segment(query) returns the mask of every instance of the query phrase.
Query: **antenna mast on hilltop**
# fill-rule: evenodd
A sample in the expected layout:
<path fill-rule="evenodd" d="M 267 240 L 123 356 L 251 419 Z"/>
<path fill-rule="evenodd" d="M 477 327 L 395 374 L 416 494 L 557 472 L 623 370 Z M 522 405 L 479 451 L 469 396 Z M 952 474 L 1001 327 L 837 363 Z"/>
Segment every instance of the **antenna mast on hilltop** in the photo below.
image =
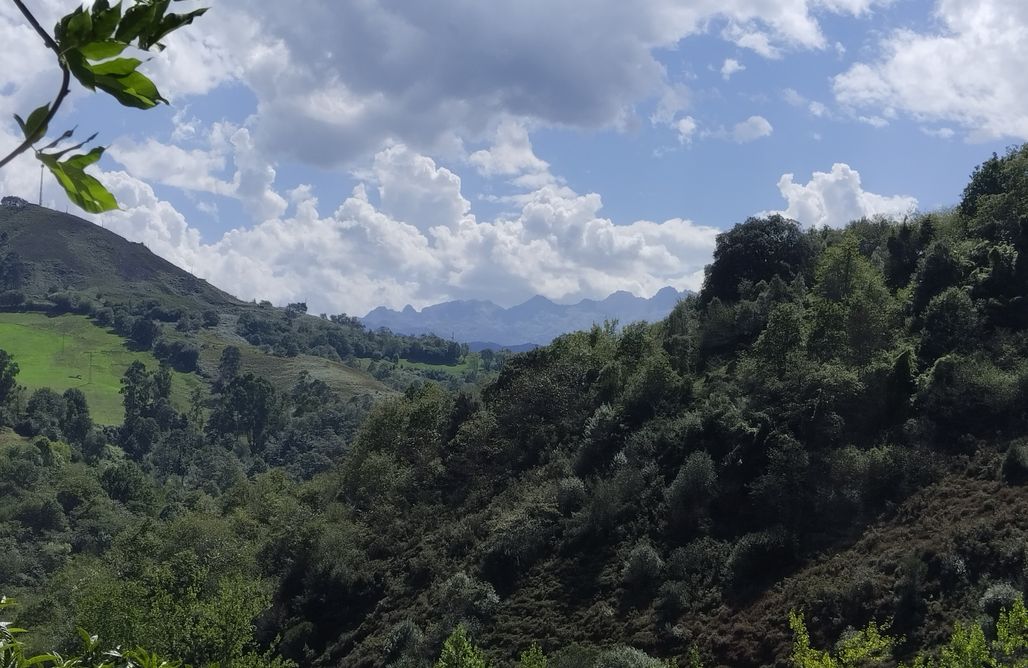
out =
<path fill-rule="evenodd" d="M 43 182 L 44 170 L 44 166 L 42 163 L 40 166 L 40 176 L 39 195 L 39 199 L 38 203 L 41 208 L 42 204 Z"/>

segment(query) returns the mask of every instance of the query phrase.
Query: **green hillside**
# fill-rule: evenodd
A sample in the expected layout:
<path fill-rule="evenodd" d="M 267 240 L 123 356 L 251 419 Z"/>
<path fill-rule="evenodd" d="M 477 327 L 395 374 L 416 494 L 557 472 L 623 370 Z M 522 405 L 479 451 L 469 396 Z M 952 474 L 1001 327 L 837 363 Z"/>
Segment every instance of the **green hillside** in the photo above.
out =
<path fill-rule="evenodd" d="M 158 361 L 150 353 L 132 351 L 127 347 L 124 339 L 97 326 L 85 317 L 76 315 L 50 316 L 39 313 L 0 313 L 0 348 L 11 354 L 20 367 L 19 382 L 29 390 L 46 387 L 62 392 L 69 388 L 78 388 L 86 395 L 94 420 L 101 424 L 120 425 L 125 415 L 120 393 L 122 376 L 131 363 L 138 360 L 151 368 L 156 368 Z M 181 410 L 187 410 L 191 391 L 202 384 L 201 379 L 191 374 L 173 373 L 173 404 Z"/>
<path fill-rule="evenodd" d="M 86 393 L 105 423 L 120 422 L 119 400 L 113 401 L 104 384 L 118 390 L 118 379 L 109 374 L 120 374 L 134 358 L 152 360 L 152 355 L 135 355 L 125 348 L 124 340 L 133 336 L 132 327 L 140 320 L 154 321 L 156 339 L 142 347 L 156 346 L 158 338 L 197 349 L 197 371 L 213 378 L 221 351 L 231 344 L 242 349 L 246 371 L 266 377 L 280 387 L 291 386 L 304 371 L 348 397 L 388 395 L 393 391 L 361 369 L 316 356 L 296 353 L 305 351 L 260 350 L 235 331 L 234 324 L 241 317 L 286 320 L 279 309 L 242 302 L 152 253 L 143 244 L 133 243 L 82 218 L 28 204 L 24 208 L 0 207 L 0 300 L 8 299 L 0 308 L 46 310 L 55 313 L 73 312 L 90 316 L 103 327 L 85 328 L 86 318 L 79 318 L 72 329 L 80 336 L 75 348 L 66 348 L 59 362 L 53 362 L 53 322 L 47 318 L 8 313 L 3 321 L 24 326 L 8 332 L 20 347 L 23 383 L 30 388 L 49 385 L 57 389 L 88 383 L 88 351 L 94 351 L 93 388 Z M 188 391 L 178 389 L 198 384 L 195 378 L 176 384 L 176 404 L 184 407 Z M 43 348 L 30 345 L 31 335 L 24 330 L 39 326 Z M 359 340 L 370 337 L 361 330 L 351 329 L 348 335 Z M 344 328 L 306 316 L 317 327 Z M 200 326 L 202 319 L 210 317 L 224 325 Z M 180 322 L 190 325 L 179 332 Z M 119 336 L 105 332 L 113 328 Z M 19 340 L 17 331 L 27 334 Z"/>
<path fill-rule="evenodd" d="M 663 668 L 667 665 L 796 668 L 991 668 L 1024 666 L 1028 644 L 1028 299 L 1028 151 L 1028 145 L 982 163 L 953 208 L 897 220 L 856 220 L 842 229 L 807 229 L 778 215 L 750 218 L 719 235 L 701 292 L 680 302 L 666 320 L 571 333 L 542 348 L 505 359 L 496 376 L 479 386 L 416 382 L 389 396 L 375 395 L 365 376 L 341 393 L 315 375 L 353 358 L 398 359 L 402 350 L 434 360 L 454 352 L 434 342 L 364 332 L 345 318 L 311 318 L 303 307 L 235 306 L 218 319 L 155 321 L 160 309 L 136 305 L 115 315 L 135 339 L 148 334 L 198 365 L 213 390 L 203 411 L 175 411 L 166 374 L 129 367 L 122 428 L 95 430 L 76 395 L 37 392 L 22 406 L 10 371 L 0 366 L 0 422 L 27 438 L 0 435 L 0 586 L 21 600 L 17 624 L 35 629 L 30 647 L 74 653 L 82 626 L 111 646 L 144 646 L 195 665 L 429 668 Z"/>
<path fill-rule="evenodd" d="M 242 354 L 242 371 L 266 378 L 278 387 L 287 387 L 304 373 L 324 382 L 334 390 L 347 397 L 366 395 L 376 397 L 389 396 L 395 393 L 365 371 L 336 361 L 305 354 L 282 356 L 269 355 L 240 338 L 223 331 L 207 331 L 197 334 L 201 351 L 201 364 L 204 369 L 215 370 L 223 350 L 230 345 L 237 347 Z"/>
<path fill-rule="evenodd" d="M 7 243 L 25 265 L 24 282 L 18 287 L 29 299 L 44 299 L 54 292 L 74 290 L 119 301 L 157 299 L 170 308 L 222 308 L 242 304 L 239 300 L 195 277 L 149 251 L 143 244 L 129 242 L 116 234 L 78 217 L 29 204 L 23 208 L 0 207 L 0 232 L 7 234 Z"/>

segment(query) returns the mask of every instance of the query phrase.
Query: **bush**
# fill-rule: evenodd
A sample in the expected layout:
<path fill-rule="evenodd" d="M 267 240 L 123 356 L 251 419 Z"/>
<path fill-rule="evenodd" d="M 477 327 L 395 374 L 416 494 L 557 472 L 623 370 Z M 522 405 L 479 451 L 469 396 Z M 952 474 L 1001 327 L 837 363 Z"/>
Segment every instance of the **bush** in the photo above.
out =
<path fill-rule="evenodd" d="M 672 581 L 661 585 L 658 594 L 656 606 L 664 622 L 672 624 L 685 612 L 689 609 L 693 597 L 692 590 L 687 583 Z"/>
<path fill-rule="evenodd" d="M 558 482 L 556 495 L 558 509 L 561 514 L 567 516 L 572 514 L 583 507 L 588 499 L 588 496 L 585 485 L 582 480 L 576 477 L 563 478 Z"/>
<path fill-rule="evenodd" d="M 726 566 L 732 554 L 732 545 L 724 541 L 720 541 L 710 537 L 702 537 L 691 542 L 687 545 L 672 552 L 667 563 L 668 577 L 675 580 L 685 580 L 698 576 L 707 582 L 715 583 L 723 577 Z"/>
<path fill-rule="evenodd" d="M 650 589 L 660 580 L 664 567 L 664 563 L 656 549 L 648 543 L 640 543 L 633 548 L 629 555 L 622 573 L 622 584 L 627 588 L 635 588 Z"/>
<path fill-rule="evenodd" d="M 921 357 L 929 362 L 949 352 L 970 349 L 977 344 L 974 335 L 978 327 L 979 318 L 976 308 L 967 292 L 958 288 L 951 287 L 931 299 L 925 311 L 923 318 L 924 324 L 921 345 Z"/>
<path fill-rule="evenodd" d="M 486 668 L 487 662 L 483 652 L 471 643 L 464 625 L 459 625 L 444 643 L 440 657 L 434 668 Z"/>
<path fill-rule="evenodd" d="M 530 568 L 547 549 L 552 536 L 554 527 L 552 513 L 533 512 L 529 509 L 518 509 L 503 515 L 492 528 L 489 538 L 485 542 L 482 564 L 482 575 L 498 587 L 503 587 L 512 583 L 518 575 Z"/>
<path fill-rule="evenodd" d="M 1003 477 L 1008 483 L 1016 485 L 1022 485 L 1028 482 L 1028 443 L 1022 440 L 1010 444 L 1003 462 L 1002 471 Z"/>
<path fill-rule="evenodd" d="M 387 636 L 383 652 L 383 658 L 387 665 L 394 666 L 414 665 L 424 639 L 424 633 L 411 619 L 405 619 L 392 627 Z"/>
<path fill-rule="evenodd" d="M 1021 592 L 1016 588 L 1008 583 L 996 583 L 987 588 L 979 601 L 980 609 L 993 620 L 997 620 L 1001 611 L 1011 609 L 1015 602 L 1021 596 Z"/>
<path fill-rule="evenodd" d="M 985 358 L 969 358 L 951 354 L 938 359 L 928 373 L 928 381 L 919 393 L 916 402 L 922 410 L 923 414 L 931 419 L 943 430 L 952 432 L 953 437 L 968 433 L 986 433 L 1001 429 L 1021 412 L 1017 405 L 1019 390 L 1016 375 L 1003 370 Z"/>
<path fill-rule="evenodd" d="M 737 591 L 744 590 L 774 575 L 775 571 L 787 565 L 792 559 L 792 552 L 788 542 L 780 531 L 764 531 L 745 535 L 737 541 L 728 560 L 727 569 L 731 584 Z"/>
<path fill-rule="evenodd" d="M 603 651 L 594 664 L 594 668 L 665 668 L 666 664 L 660 660 L 652 657 L 640 650 L 630 647 L 622 646 Z"/>
<path fill-rule="evenodd" d="M 445 614 L 446 621 L 453 624 L 465 621 L 477 621 L 490 617 L 495 611 L 499 603 L 499 598 L 492 586 L 465 573 L 461 572 L 452 576 L 442 584 L 438 592 L 439 606 Z"/>
<path fill-rule="evenodd" d="M 200 354 L 200 350 L 196 345 L 182 340 L 174 340 L 170 341 L 161 336 L 153 345 L 154 355 L 162 361 L 167 363 L 180 372 L 189 373 L 197 370 Z"/>
<path fill-rule="evenodd" d="M 698 451 L 690 454 L 667 491 L 671 529 L 681 530 L 691 528 L 716 493 L 717 477 L 714 461 L 706 451 Z"/>

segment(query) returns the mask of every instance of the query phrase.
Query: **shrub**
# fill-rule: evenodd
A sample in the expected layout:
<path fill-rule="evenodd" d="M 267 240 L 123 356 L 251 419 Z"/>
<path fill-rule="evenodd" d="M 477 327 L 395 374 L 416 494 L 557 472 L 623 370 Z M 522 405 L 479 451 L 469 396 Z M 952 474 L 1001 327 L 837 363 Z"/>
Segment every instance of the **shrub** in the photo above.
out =
<path fill-rule="evenodd" d="M 1008 483 L 1016 485 L 1022 485 L 1028 482 L 1028 443 L 1022 440 L 1010 444 L 1003 462 L 1002 471 L 1003 477 Z"/>
<path fill-rule="evenodd" d="M 547 659 L 538 644 L 534 643 L 529 649 L 522 652 L 519 659 L 518 668 L 547 668 Z"/>
<path fill-rule="evenodd" d="M 601 653 L 595 663 L 593 668 L 665 668 L 666 664 L 660 660 L 652 657 L 640 650 L 630 647 L 622 646 L 606 650 Z"/>
<path fill-rule="evenodd" d="M 1020 598 L 1021 592 L 1009 583 L 995 583 L 987 588 L 983 595 L 979 600 L 979 604 L 982 611 L 995 621 L 1002 611 L 1011 609 L 1016 601 Z"/>
<path fill-rule="evenodd" d="M 459 625 L 445 642 L 439 659 L 434 668 L 486 668 L 488 664 L 482 651 L 473 645 L 468 638 L 467 631 L 463 625 Z"/>
<path fill-rule="evenodd" d="M 562 648 L 550 657 L 548 661 L 548 668 L 581 668 L 584 666 L 594 666 L 599 651 L 592 647 L 576 644 L 574 644 L 568 647 Z"/>
<path fill-rule="evenodd" d="M 520 508 L 501 517 L 498 522 L 493 526 L 485 545 L 482 566 L 483 576 L 500 588 L 513 582 L 518 575 L 531 567 L 546 550 L 552 536 L 554 527 L 552 513 L 542 513 Z"/>
<path fill-rule="evenodd" d="M 929 362 L 949 352 L 963 350 L 973 347 L 977 343 L 974 338 L 974 334 L 977 329 L 979 319 L 977 311 L 968 293 L 958 288 L 951 287 L 931 299 L 923 316 L 924 324 L 921 345 L 921 357 Z"/>
<path fill-rule="evenodd" d="M 412 662 L 418 654 L 424 639 L 424 633 L 411 619 L 405 619 L 392 627 L 387 636 L 383 652 L 383 657 L 387 665 L 404 665 L 408 662 Z"/>
<path fill-rule="evenodd" d="M 923 412 L 944 430 L 952 430 L 954 437 L 964 433 L 990 432 L 1001 428 L 1020 412 L 1017 405 L 1019 391 L 1016 375 L 997 367 L 987 359 L 963 357 L 951 354 L 938 359 L 928 373 L 928 381 L 918 394 L 917 401 Z"/>
<path fill-rule="evenodd" d="M 667 623 L 673 623 L 685 612 L 689 609 L 692 598 L 692 591 L 688 584 L 681 582 L 671 581 L 665 583 L 660 586 L 657 598 L 656 607 L 663 621 Z"/>
<path fill-rule="evenodd" d="M 570 515 L 583 507 L 588 499 L 588 496 L 585 485 L 582 480 L 576 477 L 570 477 L 562 479 L 558 482 L 556 495 L 558 509 L 562 515 Z"/>
<path fill-rule="evenodd" d="M 448 621 L 455 623 L 465 621 L 476 621 L 490 617 L 495 611 L 499 603 L 499 599 L 492 585 L 470 576 L 462 571 L 452 576 L 441 585 L 438 594 L 440 607 L 444 612 Z"/>
<path fill-rule="evenodd" d="M 622 583 L 627 588 L 638 588 L 649 589 L 655 585 L 662 575 L 664 568 L 664 563 L 656 549 L 648 543 L 640 543 L 633 548 L 629 555 L 622 573 Z"/>
<path fill-rule="evenodd" d="M 739 539 L 733 548 L 727 564 L 727 569 L 732 586 L 737 590 L 743 590 L 773 575 L 776 568 L 784 567 L 791 561 L 792 551 L 781 531 L 764 531 L 745 535 Z"/>
<path fill-rule="evenodd" d="M 671 528 L 678 530 L 684 529 L 692 526 L 716 493 L 717 475 L 713 459 L 706 451 L 698 451 L 690 454 L 667 491 Z"/>

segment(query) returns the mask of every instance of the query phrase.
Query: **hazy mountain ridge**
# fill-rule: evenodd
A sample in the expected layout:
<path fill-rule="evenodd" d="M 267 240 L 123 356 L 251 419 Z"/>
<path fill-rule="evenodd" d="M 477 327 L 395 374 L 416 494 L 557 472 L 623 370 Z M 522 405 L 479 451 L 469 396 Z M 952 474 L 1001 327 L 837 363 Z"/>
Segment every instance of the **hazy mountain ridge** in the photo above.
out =
<path fill-rule="evenodd" d="M 602 300 L 585 299 L 575 304 L 561 305 L 539 295 L 513 307 L 505 308 L 485 300 L 458 300 L 432 305 L 418 311 L 409 305 L 400 311 L 378 306 L 361 319 L 370 330 L 385 327 L 396 333 L 413 335 L 430 333 L 464 342 L 476 342 L 477 346 L 523 347 L 527 344 L 545 345 L 561 334 L 590 328 L 593 324 L 616 319 L 622 324 L 639 321 L 656 321 L 665 318 L 679 301 L 690 293 L 666 286 L 650 298 L 639 297 L 625 291 L 618 291 Z"/>

